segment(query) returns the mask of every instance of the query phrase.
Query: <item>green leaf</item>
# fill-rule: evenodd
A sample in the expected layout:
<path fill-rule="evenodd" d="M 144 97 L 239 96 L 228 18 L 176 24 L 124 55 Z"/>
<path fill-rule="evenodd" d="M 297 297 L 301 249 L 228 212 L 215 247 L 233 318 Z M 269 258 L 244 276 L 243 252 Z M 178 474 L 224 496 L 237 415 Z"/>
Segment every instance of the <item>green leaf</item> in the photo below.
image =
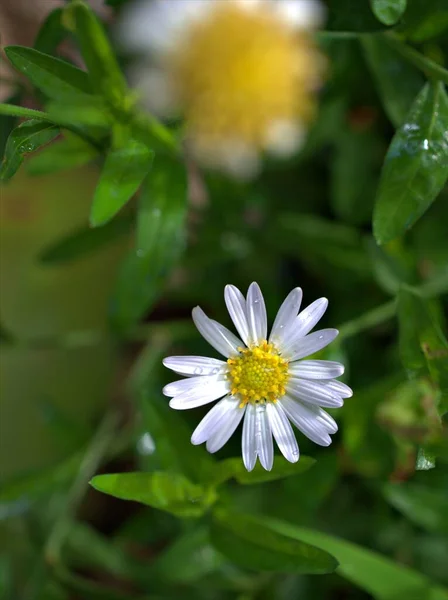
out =
<path fill-rule="evenodd" d="M 113 105 L 120 105 L 127 91 L 126 83 L 103 27 L 95 14 L 89 6 L 80 0 L 74 0 L 66 9 L 68 18 L 73 19 L 75 26 L 75 34 L 79 42 L 93 88 Z"/>
<path fill-rule="evenodd" d="M 383 489 L 384 494 L 387 500 L 398 510 L 416 524 L 432 532 L 440 534 L 448 534 L 447 489 L 432 489 L 423 485 L 407 483 L 405 484 L 386 484 Z"/>
<path fill-rule="evenodd" d="M 329 3 L 328 11 L 327 26 L 328 31 L 353 32 L 372 32 L 384 29 L 384 25 L 377 20 L 373 14 L 370 5 L 369 0 L 334 0 Z"/>
<path fill-rule="evenodd" d="M 396 24 L 399 21 L 406 9 L 407 4 L 407 0 L 370 0 L 372 11 L 380 22 L 388 26 Z"/>
<path fill-rule="evenodd" d="M 50 12 L 43 23 L 40 28 L 34 44 L 34 48 L 39 51 L 49 54 L 53 53 L 59 45 L 67 36 L 68 32 L 64 25 L 62 17 L 64 12 L 62 8 L 57 8 Z"/>
<path fill-rule="evenodd" d="M 296 463 L 290 463 L 281 457 L 276 455 L 273 469 L 270 471 L 265 471 L 258 462 L 252 471 L 248 472 L 240 458 L 231 458 L 223 460 L 216 465 L 212 472 L 214 481 L 218 482 L 222 482 L 234 477 L 241 485 L 249 485 L 263 483 L 268 481 L 272 481 L 300 474 L 306 471 L 316 463 L 315 459 L 307 456 L 300 456 L 300 460 Z"/>
<path fill-rule="evenodd" d="M 315 545 L 334 555 L 339 564 L 337 573 L 361 588 L 378 600 L 386 600 L 404 598 L 410 598 L 422 600 L 448 600 L 448 594 L 445 589 L 432 583 L 427 577 L 395 562 L 381 555 L 342 539 L 319 532 L 289 524 L 284 522 L 266 518 L 267 525 L 276 531 L 283 535 Z"/>
<path fill-rule="evenodd" d="M 214 491 L 192 483 L 185 477 L 179 474 L 163 472 L 145 473 L 127 473 L 100 475 L 93 478 L 90 483 L 97 490 L 121 499 L 139 502 L 171 513 L 179 517 L 199 517 L 215 502 L 216 498 Z"/>
<path fill-rule="evenodd" d="M 232 562 L 241 567 L 255 570 L 315 574 L 328 573 L 334 571 L 337 566 L 337 562 L 330 554 L 304 542 L 279 533 L 271 528 L 264 517 L 243 514 L 220 509 L 214 512 L 214 517 L 211 527 L 211 540 L 213 545 Z"/>
<path fill-rule="evenodd" d="M 31 158 L 27 163 L 27 172 L 33 175 L 40 175 L 81 166 L 90 162 L 98 155 L 98 151 L 89 144 L 77 136 L 66 133 L 65 138 L 47 147 Z"/>
<path fill-rule="evenodd" d="M 422 42 L 436 37 L 440 35 L 448 29 L 448 13 L 446 0 L 410 0 L 403 18 L 399 31 L 404 34 L 407 38 L 414 42 Z"/>
<path fill-rule="evenodd" d="M 112 298 L 111 317 L 113 324 L 120 329 L 132 326 L 147 312 L 161 291 L 164 282 L 183 251 L 185 244 L 184 224 L 186 208 L 186 178 L 183 165 L 173 162 L 156 164 L 150 177 L 147 177 L 140 192 L 137 222 L 137 238 L 136 249 L 131 252 L 126 259 L 119 274 L 115 292 Z"/>
<path fill-rule="evenodd" d="M 127 144 L 120 148 L 110 150 L 106 158 L 94 195 L 90 216 L 90 222 L 93 227 L 102 226 L 115 216 L 132 197 L 136 193 L 152 166 L 153 152 L 144 145 L 134 140 L 128 140 Z"/>
<path fill-rule="evenodd" d="M 382 247 L 377 245 L 374 239 L 369 237 L 366 241 L 367 246 L 371 260 L 374 274 L 379 286 L 388 293 L 395 296 L 403 282 L 412 284 L 414 279 L 413 259 L 400 244 L 392 243 Z"/>
<path fill-rule="evenodd" d="M 0 171 L 0 180 L 7 181 L 15 174 L 23 161 L 24 156 L 34 151 L 53 140 L 59 133 L 59 129 L 52 124 L 36 120 L 30 120 L 23 123 L 13 130 L 10 135 L 7 142 L 4 156 Z"/>
<path fill-rule="evenodd" d="M 382 35 L 365 35 L 361 39 L 368 63 L 376 84 L 385 112 L 395 127 L 402 125 L 416 96 L 423 86 L 424 81 L 423 77 L 415 67 L 400 56 L 396 49 L 390 46 Z M 400 84 L 396 85 L 398 80 Z"/>
<path fill-rule="evenodd" d="M 376 200 L 373 221 L 374 234 L 379 244 L 390 241 L 405 233 L 430 206 L 444 185 L 448 176 L 448 99 L 442 83 L 432 85 L 427 83 L 416 99 L 406 120 L 394 136 L 385 159 Z"/>
<path fill-rule="evenodd" d="M 105 129 L 109 129 L 112 122 L 112 118 L 102 99 L 96 96 L 91 96 L 87 102 L 84 96 L 78 94 L 74 94 L 70 97 L 63 101 L 49 102 L 46 107 L 49 116 L 54 122 L 67 125 L 83 125 Z"/>
<path fill-rule="evenodd" d="M 8 46 L 4 50 L 8 58 L 15 68 L 27 77 L 31 82 L 35 86 L 47 96 L 52 99 L 65 100 L 74 94 L 79 95 L 79 94 L 90 95 L 92 91 L 87 73 L 68 63 L 62 60 L 28 47 L 16 46 Z M 89 102 L 88 97 L 85 102 Z"/>
<path fill-rule="evenodd" d="M 190 584 L 215 571 L 224 564 L 224 559 L 210 543 L 208 530 L 203 526 L 179 537 L 165 550 L 157 556 L 156 560 L 152 563 L 150 571 L 152 580 L 160 580 L 174 584 Z"/>
<path fill-rule="evenodd" d="M 76 260 L 91 254 L 108 245 L 115 242 L 120 238 L 130 233 L 134 220 L 133 215 L 127 215 L 122 217 L 115 219 L 103 227 L 94 229 L 90 228 L 82 228 L 57 241 L 50 246 L 45 248 L 39 257 L 42 262 L 48 265 L 58 265 Z"/>

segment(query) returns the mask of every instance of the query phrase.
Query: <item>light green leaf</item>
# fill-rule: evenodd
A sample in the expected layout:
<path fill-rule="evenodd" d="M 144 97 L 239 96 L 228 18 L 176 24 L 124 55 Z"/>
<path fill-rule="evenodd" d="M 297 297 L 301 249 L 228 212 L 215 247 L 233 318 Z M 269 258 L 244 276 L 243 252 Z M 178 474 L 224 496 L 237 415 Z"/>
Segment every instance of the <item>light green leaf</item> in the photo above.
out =
<path fill-rule="evenodd" d="M 386 498 L 394 507 L 415 523 L 434 533 L 443 534 L 448 534 L 448 513 L 447 506 L 448 498 L 446 489 L 435 489 L 414 483 L 398 484 L 389 483 L 384 486 L 383 491 Z"/>
<path fill-rule="evenodd" d="M 153 172 L 145 181 L 140 193 L 137 223 L 137 240 L 136 247 L 125 260 L 119 275 L 115 292 L 112 299 L 111 316 L 113 324 L 118 328 L 129 327 L 136 323 L 149 309 L 160 293 L 165 280 L 184 249 L 185 243 L 184 223 L 186 208 L 186 179 L 183 165 L 174 162 L 155 164 Z"/>
<path fill-rule="evenodd" d="M 93 88 L 114 106 L 120 105 L 126 93 L 127 87 L 115 56 L 101 23 L 91 8 L 81 0 L 75 0 L 66 7 L 67 17 L 73 20 L 75 27 L 75 34 L 79 42 Z"/>
<path fill-rule="evenodd" d="M 175 584 L 189 584 L 217 570 L 223 564 L 225 559 L 215 549 L 210 543 L 208 529 L 201 527 L 185 534 L 176 539 L 169 547 L 160 554 L 152 564 L 150 572 L 153 580 L 160 580 Z"/>
<path fill-rule="evenodd" d="M 263 517 L 243 514 L 220 509 L 214 512 L 214 517 L 211 527 L 211 541 L 214 546 L 231 561 L 241 567 L 263 571 L 270 571 L 315 574 L 332 572 L 337 566 L 337 562 L 330 554 L 300 540 L 295 540 L 272 529 Z"/>
<path fill-rule="evenodd" d="M 361 588 L 378 600 L 386 600 L 404 598 L 409 598 L 423 600 L 448 600 L 448 592 L 440 586 L 435 585 L 425 576 L 376 553 L 345 540 L 316 531 L 267 518 L 266 521 L 268 526 L 283 535 L 315 545 L 334 555 L 339 564 L 337 573 Z"/>
<path fill-rule="evenodd" d="M 82 228 L 62 239 L 57 241 L 50 246 L 44 249 L 39 258 L 44 263 L 48 265 L 58 265 L 82 258 L 95 252 L 109 244 L 113 243 L 130 232 L 134 221 L 132 216 L 127 215 L 116 219 L 101 228 Z"/>
<path fill-rule="evenodd" d="M 90 483 L 97 490 L 121 499 L 139 502 L 171 513 L 179 517 L 199 517 L 216 501 L 216 495 L 214 491 L 192 483 L 183 475 L 172 473 L 162 472 L 142 473 L 126 473 L 99 475 L 93 478 Z"/>
<path fill-rule="evenodd" d="M 65 28 L 62 17 L 63 17 L 63 8 L 56 8 L 50 12 L 43 23 L 40 28 L 33 47 L 38 51 L 50 54 L 55 50 L 68 34 L 68 32 Z"/>
<path fill-rule="evenodd" d="M 396 24 L 399 21 L 406 9 L 407 4 L 407 0 L 370 0 L 372 11 L 380 22 L 388 26 Z"/>
<path fill-rule="evenodd" d="M 134 140 L 129 140 L 124 147 L 110 150 L 106 158 L 100 178 L 95 191 L 90 216 L 90 222 L 93 227 L 103 225 L 115 216 L 132 197 L 136 193 L 152 166 L 153 152 L 144 145 Z"/>
<path fill-rule="evenodd" d="M 231 458 L 223 460 L 216 465 L 213 471 L 213 481 L 222 482 L 234 477 L 241 485 L 249 485 L 272 481 L 299 474 L 304 472 L 314 465 L 316 459 L 306 456 L 300 456 L 298 463 L 291 463 L 279 456 L 276 456 L 273 469 L 270 471 L 265 471 L 258 462 L 252 471 L 248 472 L 240 458 Z"/>
<path fill-rule="evenodd" d="M 84 96 L 78 94 L 74 94 L 63 101 L 56 101 L 48 103 L 46 107 L 49 116 L 54 122 L 67 125 L 83 125 L 105 129 L 111 128 L 112 118 L 102 99 L 97 96 L 91 96 L 87 102 Z"/>
<path fill-rule="evenodd" d="M 400 55 L 395 48 L 391 47 L 382 35 L 365 35 L 361 40 L 367 60 L 386 113 L 395 127 L 402 125 L 416 96 L 423 86 L 424 80 L 420 72 Z M 396 85 L 398 80 L 400 84 Z"/>
<path fill-rule="evenodd" d="M 87 73 L 68 63 L 62 60 L 28 47 L 16 46 L 8 46 L 4 50 L 8 58 L 15 68 L 26 76 L 31 82 L 35 86 L 50 98 L 63 100 L 69 98 L 74 94 L 78 95 L 81 94 L 90 95 L 92 91 Z M 89 102 L 88 97 L 85 102 Z"/>
<path fill-rule="evenodd" d="M 79 137 L 67 133 L 65 138 L 46 148 L 30 159 L 27 163 L 27 171 L 33 175 L 40 175 L 81 166 L 90 162 L 98 155 L 98 151 Z"/>
<path fill-rule="evenodd" d="M 28 120 L 14 129 L 9 136 L 6 146 L 3 160 L 0 171 L 0 180 L 7 181 L 15 174 L 23 161 L 24 156 L 34 151 L 53 140 L 59 133 L 59 129 L 53 124 L 35 120 Z"/>
<path fill-rule="evenodd" d="M 374 234 L 379 244 L 383 244 L 405 233 L 430 206 L 444 185 L 448 176 L 448 99 L 443 84 L 426 84 L 416 99 L 406 120 L 394 136 L 385 159 L 378 191 L 373 221 Z"/>

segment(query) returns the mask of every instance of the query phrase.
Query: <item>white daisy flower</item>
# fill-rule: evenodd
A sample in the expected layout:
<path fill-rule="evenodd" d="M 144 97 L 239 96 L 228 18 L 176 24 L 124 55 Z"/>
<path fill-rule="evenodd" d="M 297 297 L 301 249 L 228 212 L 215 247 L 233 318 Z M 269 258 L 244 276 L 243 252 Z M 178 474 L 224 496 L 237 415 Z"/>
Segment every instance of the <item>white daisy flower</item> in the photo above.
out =
<path fill-rule="evenodd" d="M 273 437 L 285 458 L 293 463 L 299 460 L 299 449 L 290 421 L 315 444 L 327 446 L 331 443 L 330 435 L 338 430 L 336 422 L 323 408 L 341 408 L 344 398 L 352 397 L 352 389 L 335 379 L 344 373 L 344 366 L 338 362 L 323 360 L 303 360 L 308 356 L 321 350 L 334 340 L 338 334 L 337 329 L 323 329 L 310 333 L 325 312 L 329 301 L 321 297 L 299 313 L 303 292 L 299 287 L 292 290 L 280 307 L 269 337 L 267 337 L 267 317 L 263 296 L 257 283 L 251 283 L 246 299 L 235 286 L 227 285 L 225 289 L 225 303 L 240 338 L 217 322 L 207 317 L 200 307 L 193 308 L 193 320 L 200 333 L 227 360 L 195 356 L 175 356 L 164 359 L 163 364 L 170 369 L 188 378 L 171 383 L 164 387 L 163 393 L 171 398 L 170 407 L 181 410 L 198 407 L 220 399 L 202 420 L 193 433 L 191 440 L 194 445 L 206 442 L 207 451 L 213 453 L 222 448 L 244 418 L 242 434 L 242 454 L 245 467 L 250 471 L 254 468 L 257 458 L 266 470 L 271 470 L 274 456 Z"/>
<path fill-rule="evenodd" d="M 323 7 L 317 0 L 141 0 L 125 9 L 119 31 L 122 45 L 142 57 L 130 73 L 132 82 L 141 90 L 142 99 L 150 110 L 162 117 L 184 115 L 186 134 L 192 153 L 206 166 L 223 170 L 236 177 L 247 178 L 254 175 L 260 167 L 260 153 L 265 152 L 282 157 L 291 155 L 303 144 L 308 123 L 315 113 L 315 92 L 322 79 L 324 61 L 311 36 L 323 20 Z"/>

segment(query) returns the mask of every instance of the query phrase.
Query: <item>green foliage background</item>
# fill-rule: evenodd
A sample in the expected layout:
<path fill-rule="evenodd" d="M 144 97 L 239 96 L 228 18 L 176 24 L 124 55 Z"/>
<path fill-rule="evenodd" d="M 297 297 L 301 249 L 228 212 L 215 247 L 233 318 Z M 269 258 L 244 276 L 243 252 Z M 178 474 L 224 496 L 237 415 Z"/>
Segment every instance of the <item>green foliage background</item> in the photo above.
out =
<path fill-rule="evenodd" d="M 448 285 L 448 70 L 448 9 L 445 0 L 328 0 L 328 25 L 317 37 L 330 62 L 329 77 L 321 96 L 319 114 L 303 151 L 289 162 L 266 162 L 262 176 L 245 185 L 211 173 L 199 174 L 184 162 L 177 132 L 139 110 L 127 85 L 113 44 L 87 3 L 75 0 L 47 16 L 33 47 L 5 47 L 5 57 L 22 76 L 41 111 L 23 107 L 23 78 L 8 103 L 0 105 L 3 195 L 21 185 L 31 204 L 41 181 L 57 189 L 57 202 L 64 210 L 51 209 L 49 218 L 61 223 L 29 259 L 41 279 L 51 280 L 54 291 L 33 325 L 26 326 L 30 306 L 12 320 L 9 306 L 23 303 L 2 291 L 2 379 L 33 381 L 35 371 L 45 367 L 63 376 L 57 385 L 45 375 L 37 388 L 12 398 L 6 385 L 2 394 L 2 485 L 0 493 L 0 598 L 19 600 L 210 598 L 251 600 L 295 598 L 400 600 L 444 600 L 448 598 L 448 440 L 445 418 L 448 408 L 448 345 L 445 332 Z M 340 337 L 322 356 L 343 361 L 355 396 L 333 415 L 341 427 L 330 448 L 318 448 L 300 435 L 301 460 L 292 466 L 277 455 L 272 473 L 243 470 L 237 436 L 215 457 L 188 441 L 202 410 L 179 413 L 169 409 L 160 391 L 169 377 L 160 364 L 167 354 L 207 354 L 209 350 L 191 325 L 189 310 L 198 303 L 216 319 L 228 322 L 223 303 L 223 286 L 230 282 L 244 289 L 255 279 L 262 286 L 271 320 L 286 292 L 300 284 L 308 302 L 323 294 L 331 300 L 325 322 L 340 329 Z M 2 271 L 11 273 L 28 237 L 5 223 Z M 85 71 L 58 57 L 59 42 L 68 37 L 76 43 L 84 59 Z M 37 177 L 32 184 L 8 183 L 20 168 Z M 85 181 L 92 171 L 72 171 L 90 162 L 97 167 L 92 193 Z M 81 212 L 73 212 L 69 181 L 80 197 Z M 123 0 L 105 2 L 119 13 Z M 45 427 L 34 417 L 45 407 Z M 49 443 L 52 450 L 39 457 L 39 447 Z"/>

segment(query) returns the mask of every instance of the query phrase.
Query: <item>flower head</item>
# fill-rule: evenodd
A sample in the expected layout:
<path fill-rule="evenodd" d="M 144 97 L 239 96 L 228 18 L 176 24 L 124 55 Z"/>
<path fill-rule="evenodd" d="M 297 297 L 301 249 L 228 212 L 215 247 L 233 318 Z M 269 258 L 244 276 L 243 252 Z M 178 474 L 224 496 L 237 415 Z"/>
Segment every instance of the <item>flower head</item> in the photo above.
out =
<path fill-rule="evenodd" d="M 193 308 L 193 319 L 200 333 L 226 360 L 194 356 L 164 358 L 163 365 L 188 378 L 168 384 L 162 391 L 171 398 L 170 407 L 181 410 L 197 407 L 222 398 L 201 421 L 191 437 L 192 444 L 206 443 L 207 450 L 212 453 L 222 448 L 232 435 L 244 417 L 242 437 L 242 452 L 244 464 L 249 471 L 253 469 L 258 457 L 264 469 L 271 470 L 273 463 L 273 436 L 282 453 L 289 462 L 299 461 L 299 449 L 290 421 L 306 436 L 318 445 L 327 446 L 331 443 L 330 435 L 337 431 L 337 423 L 322 407 L 333 408 L 342 407 L 344 398 L 352 396 L 352 390 L 345 384 L 336 380 L 344 371 L 343 365 L 333 361 L 303 359 L 327 346 L 338 334 L 337 329 L 323 329 L 310 333 L 325 312 L 328 302 L 325 298 L 318 299 L 299 313 L 302 297 L 301 288 L 293 289 L 280 307 L 268 340 L 266 309 L 261 291 L 257 283 L 251 283 L 246 299 L 236 287 L 228 284 L 225 289 L 225 302 L 240 339 L 216 321 L 209 319 L 199 307 Z"/>
<path fill-rule="evenodd" d="M 315 110 L 314 93 L 321 80 L 323 61 L 314 44 L 310 35 L 321 22 L 323 9 L 317 0 L 154 0 L 141 0 L 126 15 L 121 27 L 123 43 L 131 49 L 152 54 L 151 68 L 144 61 L 137 69 L 135 77 L 150 108 L 165 117 L 176 112 L 184 114 L 187 135 L 192 151 L 201 162 L 242 177 L 252 176 L 258 169 L 261 150 L 283 156 L 293 153 L 301 146 L 307 125 Z"/>

